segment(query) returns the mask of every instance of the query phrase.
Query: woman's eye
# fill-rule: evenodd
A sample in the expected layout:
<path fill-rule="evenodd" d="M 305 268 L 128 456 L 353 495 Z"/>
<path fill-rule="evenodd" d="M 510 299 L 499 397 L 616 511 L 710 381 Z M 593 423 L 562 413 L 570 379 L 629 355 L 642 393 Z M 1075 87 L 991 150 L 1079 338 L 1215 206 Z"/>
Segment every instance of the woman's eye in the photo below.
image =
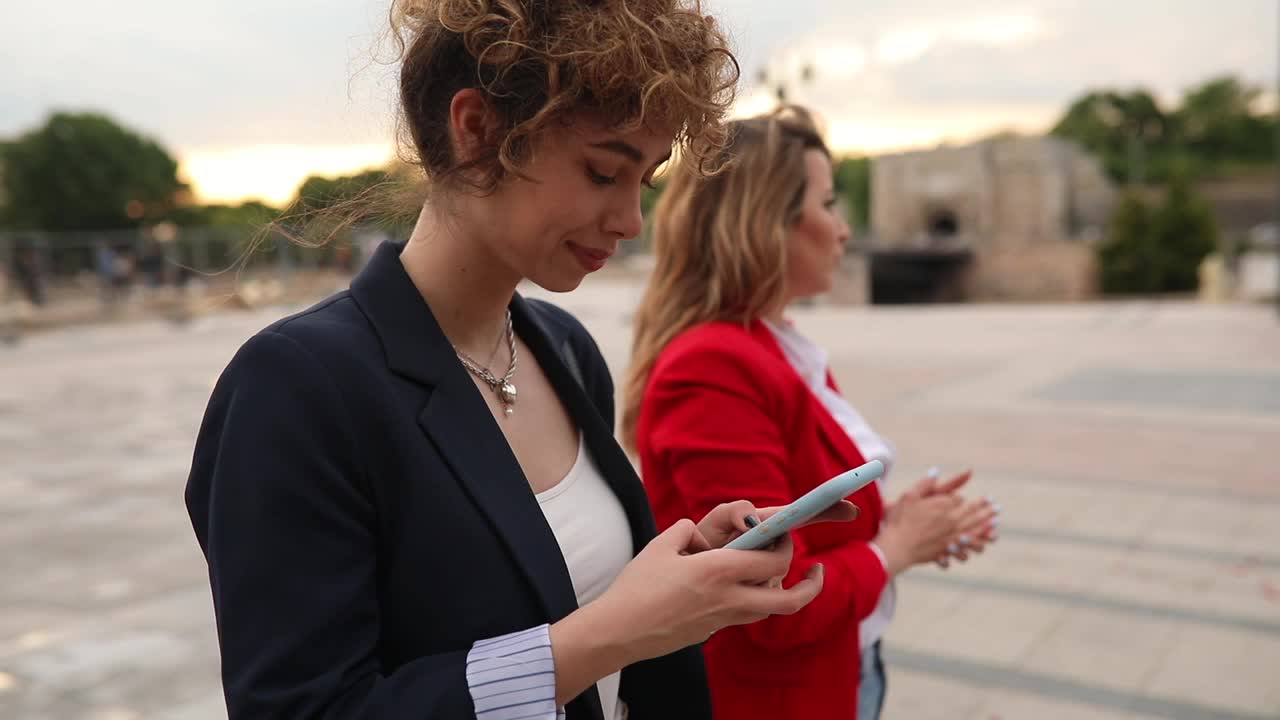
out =
<path fill-rule="evenodd" d="M 616 184 L 616 178 L 598 173 L 590 167 L 587 167 L 587 173 L 589 178 L 594 184 L 605 186 L 610 186 Z"/>

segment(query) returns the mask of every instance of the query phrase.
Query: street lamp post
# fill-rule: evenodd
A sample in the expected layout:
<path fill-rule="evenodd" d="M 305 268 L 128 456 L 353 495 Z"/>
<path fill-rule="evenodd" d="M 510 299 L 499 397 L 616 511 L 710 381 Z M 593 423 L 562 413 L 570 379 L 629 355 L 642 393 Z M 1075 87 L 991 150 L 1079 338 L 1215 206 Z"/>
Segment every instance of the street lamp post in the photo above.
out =
<path fill-rule="evenodd" d="M 757 81 L 759 85 L 769 90 L 779 105 L 785 104 L 791 100 L 793 88 L 812 84 L 816 73 L 813 63 L 805 61 L 794 75 L 782 69 L 776 68 L 772 70 L 767 66 L 761 68 L 757 74 Z"/>

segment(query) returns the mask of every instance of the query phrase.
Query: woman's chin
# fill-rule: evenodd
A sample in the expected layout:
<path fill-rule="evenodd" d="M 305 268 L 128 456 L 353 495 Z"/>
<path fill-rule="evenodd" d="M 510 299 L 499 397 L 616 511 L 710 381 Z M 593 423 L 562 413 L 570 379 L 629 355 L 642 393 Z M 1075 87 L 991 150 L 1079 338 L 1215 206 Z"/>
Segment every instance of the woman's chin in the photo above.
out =
<path fill-rule="evenodd" d="M 561 271 L 560 272 L 540 274 L 528 277 L 528 280 L 546 291 L 556 293 L 566 293 L 574 290 L 580 286 L 585 278 L 586 273 L 582 272 Z"/>
<path fill-rule="evenodd" d="M 807 301 L 814 299 L 831 291 L 834 286 L 834 282 L 829 281 L 825 282 L 816 282 L 801 289 L 797 292 L 792 293 L 790 300 L 793 303 Z"/>

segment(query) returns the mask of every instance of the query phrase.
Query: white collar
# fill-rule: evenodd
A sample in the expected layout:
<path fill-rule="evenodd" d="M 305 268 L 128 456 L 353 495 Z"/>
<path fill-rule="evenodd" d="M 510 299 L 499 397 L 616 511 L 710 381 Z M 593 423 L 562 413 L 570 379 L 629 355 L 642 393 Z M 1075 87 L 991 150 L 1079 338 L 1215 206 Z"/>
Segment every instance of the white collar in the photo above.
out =
<path fill-rule="evenodd" d="M 829 363 L 829 355 L 826 350 L 800 332 L 790 320 L 784 320 L 784 325 L 767 320 L 763 320 L 764 324 L 772 333 L 793 366 L 806 382 L 816 387 L 826 385 Z"/>

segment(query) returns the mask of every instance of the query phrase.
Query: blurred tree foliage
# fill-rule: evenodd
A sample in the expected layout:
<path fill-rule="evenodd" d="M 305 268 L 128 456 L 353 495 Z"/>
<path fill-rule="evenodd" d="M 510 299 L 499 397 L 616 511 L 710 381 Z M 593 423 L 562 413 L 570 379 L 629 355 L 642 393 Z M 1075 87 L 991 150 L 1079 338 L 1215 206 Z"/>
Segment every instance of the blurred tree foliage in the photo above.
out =
<path fill-rule="evenodd" d="M 850 210 L 852 228 L 856 231 L 863 231 L 869 228 L 871 200 L 871 158 L 863 156 L 851 156 L 837 159 L 834 170 L 834 181 L 836 193 L 844 198 Z"/>
<path fill-rule="evenodd" d="M 1186 174 L 1193 178 L 1226 174 L 1241 167 L 1276 163 L 1276 112 L 1263 112 L 1259 106 L 1261 91 L 1231 76 L 1216 77 L 1185 92 L 1179 107 L 1165 111 L 1147 90 L 1096 90 L 1086 94 L 1071 104 L 1050 134 L 1075 141 L 1100 158 L 1108 174 L 1116 181 L 1136 184 L 1169 182 L 1177 174 Z"/>
<path fill-rule="evenodd" d="M 1123 196 L 1113 213 L 1107 240 L 1098 247 L 1099 280 L 1102 291 L 1109 294 L 1145 294 L 1192 291 L 1198 286 L 1198 269 L 1205 257 L 1217 248 L 1218 230 L 1211 211 L 1203 200 L 1195 195 L 1184 174 L 1177 174 L 1172 178 L 1161 206 L 1152 210 L 1138 193 L 1130 191 Z"/>
<path fill-rule="evenodd" d="M 129 229 L 168 219 L 180 225 L 225 228 L 257 227 L 285 216 L 326 210 L 407 175 L 403 167 L 376 168 L 340 177 L 309 176 L 300 186 L 294 200 L 282 211 L 254 201 L 233 205 L 195 205 L 185 184 L 178 178 L 176 161 L 160 144 L 97 113 L 56 113 L 40 127 L 0 144 L 0 228 L 65 231 Z M 1213 78 L 1187 91 L 1175 109 L 1166 109 L 1146 90 L 1095 89 L 1071 103 L 1052 130 L 1053 135 L 1073 140 L 1100 157 L 1108 175 L 1119 181 L 1140 184 L 1163 184 L 1178 176 L 1190 179 L 1229 173 L 1238 168 L 1276 162 L 1277 113 L 1259 109 L 1261 91 L 1231 76 Z M 835 187 L 850 209 L 855 230 L 865 230 L 870 223 L 872 157 L 852 156 L 835 159 Z M 640 204 L 648 214 L 665 186 L 660 177 L 655 189 L 645 189 Z"/>
<path fill-rule="evenodd" d="M 294 210 L 312 212 L 332 208 L 342 203 L 366 196 L 369 192 L 386 185 L 392 178 L 392 174 L 386 169 L 370 169 L 354 174 L 335 177 L 310 176 L 302 183 L 297 192 Z"/>
<path fill-rule="evenodd" d="M 92 113 L 55 113 L 44 125 L 0 146 L 0 176 L 2 180 L 3 224 L 10 229 L 35 229 L 59 231 L 128 229 L 165 218 L 177 207 L 189 201 L 188 186 L 178 179 L 178 165 L 171 155 L 155 141 L 123 127 L 104 115 Z"/>

